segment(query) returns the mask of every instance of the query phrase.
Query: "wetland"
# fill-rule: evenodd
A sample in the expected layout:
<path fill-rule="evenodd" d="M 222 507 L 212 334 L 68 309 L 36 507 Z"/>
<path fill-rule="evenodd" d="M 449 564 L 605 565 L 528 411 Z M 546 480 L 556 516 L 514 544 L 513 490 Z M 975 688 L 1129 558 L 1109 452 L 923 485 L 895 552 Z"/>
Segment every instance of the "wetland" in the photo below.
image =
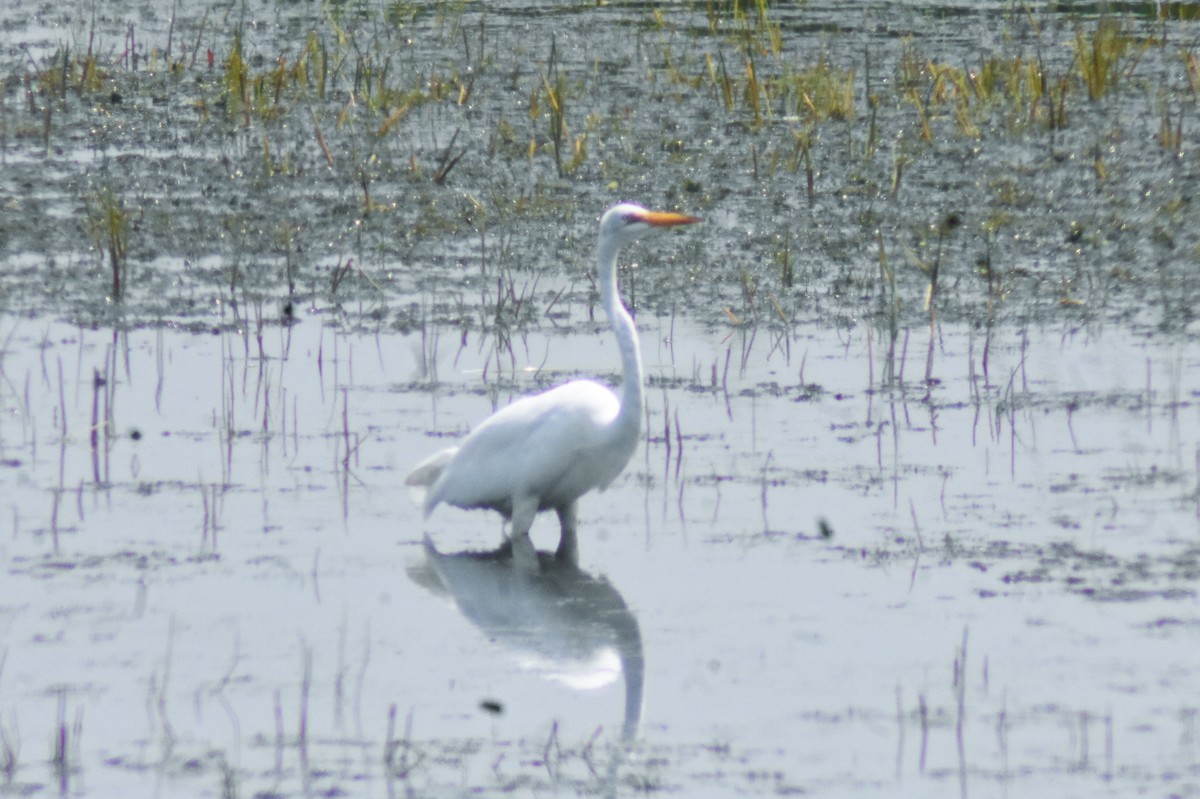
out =
<path fill-rule="evenodd" d="M 1197 579 L 1200 575 L 1200 232 L 1192 203 L 1200 182 L 1200 20 L 1187 3 L 471 3 L 120 0 L 112 3 L 6 5 L 0 14 L 0 794 L 259 796 L 655 795 L 1200 796 Z M 612 487 L 580 501 L 578 568 L 548 560 L 532 582 L 506 570 L 497 515 L 444 508 L 425 521 L 403 485 L 409 468 L 512 400 L 579 375 L 616 382 L 620 365 L 592 274 L 597 217 L 622 199 L 699 215 L 705 223 L 629 247 L 621 264 L 622 295 L 637 319 L 647 373 L 645 441 Z M 544 514 L 532 528 L 535 545 L 552 551 L 558 522 Z"/>

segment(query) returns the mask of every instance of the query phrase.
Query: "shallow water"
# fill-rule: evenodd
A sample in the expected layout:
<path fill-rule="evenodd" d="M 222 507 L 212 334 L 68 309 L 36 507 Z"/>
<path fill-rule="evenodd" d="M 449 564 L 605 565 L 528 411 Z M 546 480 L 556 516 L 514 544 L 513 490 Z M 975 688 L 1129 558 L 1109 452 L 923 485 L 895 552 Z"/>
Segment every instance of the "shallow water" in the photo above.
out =
<path fill-rule="evenodd" d="M 934 366 L 943 377 L 930 403 L 869 391 L 873 357 L 863 331 L 798 330 L 788 357 L 758 341 L 711 385 L 711 354 L 742 347 L 743 332 L 701 330 L 681 319 L 640 319 L 650 379 L 647 446 L 610 492 L 588 497 L 581 507 L 582 569 L 628 608 L 644 648 L 644 708 L 632 753 L 612 762 L 628 712 L 614 644 L 587 645 L 587 624 L 509 631 L 465 618 L 429 584 L 421 531 L 443 552 L 492 549 L 501 540 L 497 517 L 440 508 L 425 527 L 401 486 L 408 465 L 483 415 L 510 396 L 540 380 L 520 362 L 501 387 L 479 379 L 488 353 L 477 342 L 341 332 L 318 319 L 264 331 L 262 361 L 253 338 L 145 329 L 118 335 L 5 317 L 3 479 L 10 530 L 3 545 L 4 731 L 16 754 L 13 784 L 109 794 L 155 784 L 167 792 L 217 793 L 228 778 L 242 791 L 387 793 L 401 785 L 433 793 L 543 786 L 590 792 L 609 783 L 690 790 L 955 793 L 1007 789 L 1123 794 L 1157 785 L 1187 793 L 1193 771 L 1194 667 L 1179 654 L 1195 628 L 1196 417 L 1190 355 L 1121 334 L 1034 330 L 990 342 L 988 389 L 980 376 L 981 341 L 947 327 Z M 584 333 L 527 339 L 543 371 L 604 366 L 613 346 L 599 335 Z M 97 396 L 112 422 L 91 447 L 92 369 L 110 377 Z M 70 773 L 55 774 L 52 745 L 59 722 L 66 723 Z M 421 352 L 438 359 L 436 391 L 421 381 Z M 555 524 L 539 519 L 534 541 L 552 548 Z M 380 756 L 391 739 L 392 769 Z"/>

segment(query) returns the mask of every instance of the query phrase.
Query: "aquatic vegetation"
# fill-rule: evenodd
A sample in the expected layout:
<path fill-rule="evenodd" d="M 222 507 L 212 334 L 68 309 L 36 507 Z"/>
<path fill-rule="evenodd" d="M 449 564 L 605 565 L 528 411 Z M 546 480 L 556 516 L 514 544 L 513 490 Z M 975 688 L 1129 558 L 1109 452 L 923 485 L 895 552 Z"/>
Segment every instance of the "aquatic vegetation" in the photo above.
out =
<path fill-rule="evenodd" d="M 745 63 L 746 81 L 743 95 L 744 105 L 751 113 L 751 124 L 756 128 L 764 122 L 764 111 L 769 112 L 771 107 L 769 101 L 762 102 L 765 85 L 760 85 L 752 56 L 747 56 Z"/>
<path fill-rule="evenodd" d="M 101 63 L 99 54 L 93 50 L 94 41 L 89 37 L 87 49 L 81 53 L 69 46 L 63 45 L 50 54 L 42 64 L 35 64 L 38 68 L 36 75 L 36 90 L 43 96 L 65 100 L 69 89 L 82 96 L 98 93 L 103 89 L 109 72 Z"/>
<path fill-rule="evenodd" d="M 250 102 L 248 88 L 248 69 L 242 54 L 242 37 L 239 31 L 235 35 L 223 65 L 223 77 L 225 90 L 224 97 L 226 107 L 231 117 L 241 117 L 243 126 L 250 126 Z"/>
<path fill-rule="evenodd" d="M 563 75 L 552 69 L 554 76 L 553 85 L 544 73 L 542 77 L 542 89 L 546 104 L 550 138 L 556 169 L 561 177 L 564 173 L 563 153 L 564 142 L 569 136 L 566 120 L 566 81 Z M 538 94 L 531 96 L 530 107 L 530 117 L 535 120 L 540 114 L 540 105 L 537 100 Z M 553 65 L 553 56 L 550 63 Z"/>
<path fill-rule="evenodd" d="M 1094 30 L 1089 33 L 1082 25 L 1077 26 L 1074 40 L 1075 62 L 1080 79 L 1086 88 L 1089 99 L 1096 100 L 1101 99 L 1116 89 L 1123 70 L 1130 71 L 1132 67 L 1126 68 L 1123 63 L 1131 57 L 1135 63 L 1140 54 L 1150 43 L 1148 39 L 1138 42 L 1128 31 L 1126 26 L 1118 20 L 1107 16 L 1102 16 L 1097 20 Z"/>
<path fill-rule="evenodd" d="M 916 110 L 920 137 L 925 143 L 933 140 L 935 123 L 944 108 L 948 108 L 957 134 L 976 140 L 993 131 L 1016 133 L 1038 125 L 1050 130 L 1064 129 L 1067 124 L 1067 94 L 1069 86 L 1065 76 L 1053 81 L 1039 57 L 991 55 L 974 68 L 922 60 L 909 43 L 903 50 L 899 70 L 899 85 L 904 86 L 903 97 Z"/>
<path fill-rule="evenodd" d="M 706 14 L 709 33 L 725 36 L 732 40 L 749 58 L 753 54 L 778 56 L 784 47 L 781 25 L 771 17 L 769 0 L 706 0 Z"/>
<path fill-rule="evenodd" d="M 815 199 L 815 187 L 814 168 L 812 156 L 812 135 L 808 130 L 792 133 L 795 140 L 795 150 L 793 154 L 794 172 L 799 168 L 799 159 L 794 156 L 802 155 L 805 174 L 808 201 L 811 206 Z"/>
<path fill-rule="evenodd" d="M 735 93 L 733 80 L 726 67 L 723 54 L 718 50 L 718 56 L 715 62 L 710 52 L 705 54 L 706 64 L 710 80 L 722 102 L 725 112 L 733 111 L 735 107 Z"/>
<path fill-rule="evenodd" d="M 855 73 L 853 69 L 842 69 L 832 64 L 823 56 L 814 65 L 797 69 L 786 67 L 779 81 L 782 91 L 793 99 L 787 104 L 795 114 L 805 117 L 811 122 L 816 123 L 828 120 L 852 121 L 856 114 L 855 89 Z"/>
<path fill-rule="evenodd" d="M 87 232 L 97 252 L 108 256 L 111 278 L 111 299 L 118 303 L 124 297 L 128 265 L 127 259 L 131 217 L 124 200 L 109 188 L 102 188 L 87 199 Z"/>
<path fill-rule="evenodd" d="M 1158 141 L 1162 149 L 1178 156 L 1182 155 L 1183 139 L 1184 107 L 1181 103 L 1177 115 L 1172 113 L 1169 99 L 1164 92 L 1159 92 L 1158 101 L 1158 113 L 1160 121 Z"/>
<path fill-rule="evenodd" d="M 1171 26 L 1126 16 L 1101 18 L 1036 12 L 979 12 L 996 24 L 987 48 L 964 48 L 954 34 L 938 45 L 918 35 L 881 39 L 853 18 L 815 35 L 808 9 L 752 0 L 624 10 L 612 48 L 582 48 L 559 27 L 546 27 L 552 46 L 540 51 L 468 3 L 386 3 L 379 7 L 327 6 L 284 31 L 245 14 L 184 13 L 159 31 L 123 29 L 94 45 L 85 19 L 75 39 L 27 59 L 23 111 L 6 106 L 0 134 L 12 142 L 38 141 L 47 156 L 64 143 L 90 141 L 102 152 L 128 158 L 134 142 L 151 149 L 165 145 L 138 120 L 181 106 L 196 109 L 196 129 L 175 133 L 175 142 L 216 141 L 197 163 L 219 163 L 228 180 L 207 181 L 206 194 L 231 211 L 189 224 L 156 195 L 144 204 L 152 253 L 175 252 L 172 229 L 216 229 L 237 217 L 222 245 L 230 254 L 270 252 L 284 203 L 255 203 L 255 193 L 268 184 L 289 195 L 291 181 L 330 214 L 311 215 L 314 241 L 328 242 L 327 264 L 353 253 L 355 269 L 339 281 L 339 298 L 361 284 L 409 281 L 396 264 L 446 241 L 455 256 L 437 262 L 457 281 L 472 271 L 455 265 L 482 262 L 495 255 L 494 241 L 536 235 L 536 220 L 623 195 L 661 194 L 688 207 L 715 207 L 738 197 L 739 213 L 770 220 L 769 230 L 786 230 L 795 201 L 818 213 L 814 247 L 861 291 L 882 291 L 844 264 L 858 262 L 881 230 L 892 250 L 898 230 L 912 229 L 909 207 L 894 209 L 888 203 L 949 193 L 959 208 L 983 200 L 982 219 L 1029 212 L 1050 195 L 1035 170 L 1062 171 L 1083 163 L 1095 189 L 1113 181 L 1115 159 L 1110 148 L 1039 136 L 1097 123 L 1083 74 L 1133 111 L 1112 124 L 1114 141 L 1138 137 L 1175 156 L 1186 154 L 1189 101 L 1200 93 L 1197 60 L 1186 47 L 1152 47 Z M 736 309 L 744 270 L 761 285 L 804 284 L 797 235 L 784 262 L 795 264 L 790 281 L 771 246 L 755 240 L 731 259 L 718 281 L 692 281 L 685 289 Z M 999 166 L 992 159 L 1023 136 L 1053 149 L 1054 164 Z M 512 201 L 526 209 L 501 221 L 493 215 L 486 236 L 459 212 L 460 191 L 491 209 Z M 989 244 L 976 225 L 974 246 L 1002 251 L 1033 247 L 1021 224 Z M 87 96 L 102 116 L 92 132 L 79 133 L 77 96 Z M 918 270 L 897 270 L 896 283 L 916 297 L 926 282 Z M 107 269 L 122 247 L 102 244 Z M 521 320 L 539 319 L 536 309 L 521 307 Z"/>
<path fill-rule="evenodd" d="M 791 229 L 786 229 L 783 235 L 783 239 L 775 254 L 775 259 L 780 269 L 780 286 L 785 289 L 790 289 L 794 283 L 794 268 L 791 247 Z"/>

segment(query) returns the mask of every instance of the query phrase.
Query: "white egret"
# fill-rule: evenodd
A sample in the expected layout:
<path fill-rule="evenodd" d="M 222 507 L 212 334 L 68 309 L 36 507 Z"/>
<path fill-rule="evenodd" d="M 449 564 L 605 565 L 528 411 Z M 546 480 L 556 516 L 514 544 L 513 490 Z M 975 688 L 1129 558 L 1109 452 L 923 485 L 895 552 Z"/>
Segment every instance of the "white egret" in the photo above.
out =
<path fill-rule="evenodd" d="M 597 269 L 602 301 L 619 348 L 623 372 L 621 395 L 592 380 L 575 380 L 537 395 L 522 398 L 487 418 L 457 446 L 440 451 L 417 465 L 406 479 L 407 485 L 428 488 L 423 505 L 425 518 L 442 502 L 462 508 L 494 509 L 510 521 L 514 560 L 525 570 L 537 570 L 537 557 L 528 533 L 538 511 L 555 509 L 562 529 L 556 556 L 574 563 L 578 560 L 576 533 L 577 500 L 588 491 L 606 488 L 626 466 L 640 438 L 643 409 L 643 373 L 636 325 L 620 300 L 617 288 L 617 255 L 622 247 L 656 230 L 698 222 L 698 218 L 677 213 L 649 211 L 634 204 L 617 204 L 600 218 L 597 252 Z"/>

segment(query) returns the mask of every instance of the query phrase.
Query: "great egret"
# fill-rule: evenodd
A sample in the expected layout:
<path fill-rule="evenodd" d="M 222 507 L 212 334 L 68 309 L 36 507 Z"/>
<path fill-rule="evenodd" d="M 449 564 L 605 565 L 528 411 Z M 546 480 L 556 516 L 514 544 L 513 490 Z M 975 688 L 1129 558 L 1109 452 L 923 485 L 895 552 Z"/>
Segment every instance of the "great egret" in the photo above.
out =
<path fill-rule="evenodd" d="M 579 558 L 576 536 L 577 499 L 590 490 L 606 488 L 624 468 L 639 442 L 643 410 L 643 373 L 636 326 L 621 302 L 617 288 L 617 255 L 622 247 L 656 230 L 698 222 L 698 218 L 677 213 L 649 211 L 634 204 L 617 204 L 600 218 L 596 263 L 602 300 L 619 348 L 624 382 L 619 397 L 609 388 L 591 380 L 575 380 L 534 396 L 522 398 L 487 418 L 457 446 L 440 451 L 418 464 L 407 477 L 407 485 L 428 488 L 423 506 L 426 519 L 440 502 L 463 508 L 495 509 L 510 521 L 513 558 L 519 567 L 533 571 L 539 566 L 528 532 L 538 511 L 555 509 L 562 529 L 556 556 L 575 564 Z"/>

